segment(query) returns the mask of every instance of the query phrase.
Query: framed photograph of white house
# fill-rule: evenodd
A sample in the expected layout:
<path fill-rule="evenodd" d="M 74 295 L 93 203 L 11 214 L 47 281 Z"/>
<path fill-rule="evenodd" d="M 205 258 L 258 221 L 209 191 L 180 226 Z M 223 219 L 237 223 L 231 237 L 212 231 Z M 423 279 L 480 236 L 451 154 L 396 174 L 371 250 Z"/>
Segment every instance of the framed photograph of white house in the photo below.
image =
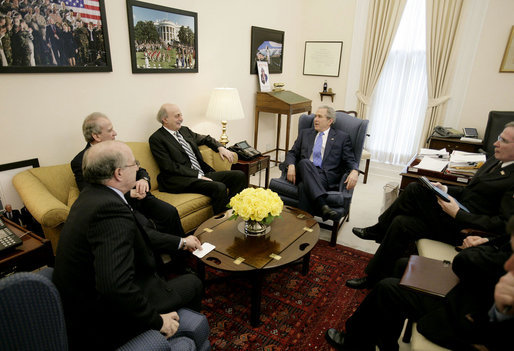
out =
<path fill-rule="evenodd" d="M 187 73 L 198 72 L 198 24 L 197 13 L 131 0 L 127 0 L 127 4 L 130 44 L 132 69 L 132 73 Z"/>
<path fill-rule="evenodd" d="M 276 30 L 251 26 L 251 55 L 250 74 L 257 74 L 257 62 L 264 61 L 268 63 L 269 73 L 282 73 L 283 59 L 284 31 L 280 31 Z"/>
<path fill-rule="evenodd" d="M 3 1 L 0 7 L 0 73 L 52 73 L 75 72 L 108 72 L 112 71 L 104 0 L 47 0 L 45 1 Z"/>
<path fill-rule="evenodd" d="M 305 41 L 304 63 L 303 74 L 305 75 L 326 76 L 335 77 L 339 77 L 341 58 L 343 45 L 343 41 Z"/>

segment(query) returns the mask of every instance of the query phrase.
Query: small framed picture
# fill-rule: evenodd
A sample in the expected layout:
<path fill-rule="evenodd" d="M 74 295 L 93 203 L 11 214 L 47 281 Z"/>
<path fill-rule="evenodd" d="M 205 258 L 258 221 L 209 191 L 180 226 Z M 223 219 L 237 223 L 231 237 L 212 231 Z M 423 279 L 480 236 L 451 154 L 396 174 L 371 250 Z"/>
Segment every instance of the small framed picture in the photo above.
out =
<path fill-rule="evenodd" d="M 304 63 L 303 74 L 306 75 L 323 76 L 338 77 L 340 72 L 340 68 L 343 43 L 342 41 L 305 41 Z"/>
<path fill-rule="evenodd" d="M 268 64 L 267 62 L 259 61 L 257 63 L 257 69 L 259 73 L 258 76 L 260 88 L 261 93 L 262 92 L 268 92 L 272 90 L 270 81 L 269 77 Z"/>
<path fill-rule="evenodd" d="M 127 0 L 128 21 L 132 67 L 132 73 L 198 73 L 198 26 L 197 13 L 131 0 Z"/>
<path fill-rule="evenodd" d="M 252 26 L 251 35 L 251 59 L 250 74 L 258 74 L 257 69 L 256 62 L 266 62 L 268 65 L 268 69 L 270 73 L 282 73 L 283 57 L 284 33 L 285 32 L 276 30 Z"/>

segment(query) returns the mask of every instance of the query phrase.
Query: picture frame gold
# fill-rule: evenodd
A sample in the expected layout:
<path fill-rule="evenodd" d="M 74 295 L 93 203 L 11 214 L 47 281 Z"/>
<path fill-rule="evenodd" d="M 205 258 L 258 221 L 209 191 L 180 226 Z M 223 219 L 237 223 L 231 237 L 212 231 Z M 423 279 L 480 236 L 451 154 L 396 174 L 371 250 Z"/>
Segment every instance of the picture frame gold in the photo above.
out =
<path fill-rule="evenodd" d="M 507 44 L 505 51 L 500 68 L 500 72 L 503 72 L 514 73 L 514 26 L 512 26 Z"/>

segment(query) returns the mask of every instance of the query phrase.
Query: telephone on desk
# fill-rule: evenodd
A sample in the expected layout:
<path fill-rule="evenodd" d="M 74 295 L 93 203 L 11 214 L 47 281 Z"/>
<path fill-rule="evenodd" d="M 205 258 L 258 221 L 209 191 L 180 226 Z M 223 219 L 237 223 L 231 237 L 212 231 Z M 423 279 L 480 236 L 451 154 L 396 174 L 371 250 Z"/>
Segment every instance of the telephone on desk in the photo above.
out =
<path fill-rule="evenodd" d="M 230 150 L 237 153 L 239 158 L 243 159 L 244 160 L 251 160 L 256 157 L 261 155 L 261 153 L 257 150 L 253 148 L 245 141 L 241 141 L 241 142 L 236 143 L 231 147 L 229 147 L 229 151 Z"/>
<path fill-rule="evenodd" d="M 0 219 L 0 253 L 2 253 L 6 250 L 11 249 L 20 245 L 24 242 L 6 226 L 4 222 Z"/>
<path fill-rule="evenodd" d="M 434 126 L 433 136 L 441 137 L 446 138 L 459 138 L 464 136 L 464 134 L 455 129 L 448 127 L 436 126 L 435 128 Z"/>

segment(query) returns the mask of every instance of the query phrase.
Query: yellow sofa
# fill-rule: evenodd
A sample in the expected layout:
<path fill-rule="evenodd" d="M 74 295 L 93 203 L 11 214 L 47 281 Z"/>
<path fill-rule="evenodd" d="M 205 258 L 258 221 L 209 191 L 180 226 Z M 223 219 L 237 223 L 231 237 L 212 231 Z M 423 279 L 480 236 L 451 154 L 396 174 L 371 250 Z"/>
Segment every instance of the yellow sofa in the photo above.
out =
<path fill-rule="evenodd" d="M 50 240 L 55 254 L 60 233 L 69 213 L 70 208 L 79 195 L 79 192 L 69 163 L 60 165 L 35 168 L 18 173 L 13 179 L 13 184 L 27 208 L 42 227 L 46 238 Z M 158 188 L 157 177 L 159 169 L 152 155 L 147 142 L 126 142 L 132 150 L 135 157 L 148 172 L 151 179 L 151 192 L 158 198 L 171 204 L 177 208 L 185 232 L 190 232 L 214 214 L 210 202 L 210 198 L 200 194 L 189 193 L 175 194 L 160 192 Z M 217 171 L 230 170 L 231 166 L 230 162 L 221 160 L 220 155 L 204 145 L 200 149 L 204 161 Z M 237 155 L 234 154 L 235 158 L 234 162 L 237 162 Z"/>

